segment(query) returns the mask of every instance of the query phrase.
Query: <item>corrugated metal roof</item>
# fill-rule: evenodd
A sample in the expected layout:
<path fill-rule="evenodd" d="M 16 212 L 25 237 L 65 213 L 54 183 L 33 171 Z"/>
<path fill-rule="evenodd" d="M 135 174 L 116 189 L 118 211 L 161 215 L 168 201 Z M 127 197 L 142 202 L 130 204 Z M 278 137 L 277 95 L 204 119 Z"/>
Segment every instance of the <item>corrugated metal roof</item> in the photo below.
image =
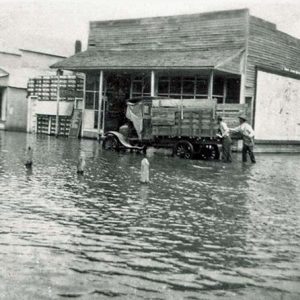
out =
<path fill-rule="evenodd" d="M 210 49 L 191 51 L 159 51 L 155 50 L 135 51 L 99 51 L 90 49 L 70 57 L 54 64 L 50 68 L 59 68 L 72 70 L 107 69 L 188 69 L 213 68 L 222 64 L 222 62 L 228 62 L 231 58 L 234 59 L 244 49 Z"/>

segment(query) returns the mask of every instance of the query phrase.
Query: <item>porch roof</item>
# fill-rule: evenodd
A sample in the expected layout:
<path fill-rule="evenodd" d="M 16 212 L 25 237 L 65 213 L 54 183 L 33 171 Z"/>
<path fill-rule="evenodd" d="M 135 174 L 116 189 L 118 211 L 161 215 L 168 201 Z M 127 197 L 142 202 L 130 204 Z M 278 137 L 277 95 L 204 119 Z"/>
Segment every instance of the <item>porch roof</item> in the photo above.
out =
<path fill-rule="evenodd" d="M 114 70 L 118 69 L 122 70 L 151 69 L 158 69 L 162 70 L 171 69 L 216 69 L 235 74 L 240 74 L 240 59 L 244 49 L 208 49 L 186 50 L 178 50 L 174 51 L 170 50 L 121 50 L 100 51 L 95 49 L 90 49 L 53 64 L 50 68 L 55 68 L 80 71 L 95 70 Z"/>

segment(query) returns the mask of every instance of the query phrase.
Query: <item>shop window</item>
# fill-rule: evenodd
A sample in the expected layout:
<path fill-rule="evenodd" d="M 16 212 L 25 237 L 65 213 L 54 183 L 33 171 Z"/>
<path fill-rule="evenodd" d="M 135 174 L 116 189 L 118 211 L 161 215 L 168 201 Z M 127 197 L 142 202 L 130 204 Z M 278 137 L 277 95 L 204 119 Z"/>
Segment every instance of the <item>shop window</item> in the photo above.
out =
<path fill-rule="evenodd" d="M 227 90 L 226 103 L 239 103 L 240 93 L 240 79 L 238 78 L 228 78 L 227 81 Z"/>
<path fill-rule="evenodd" d="M 99 75 L 97 76 L 96 74 L 92 74 L 88 73 L 86 76 L 86 90 L 89 91 L 93 91 L 97 89 L 98 89 L 97 84 L 98 83 L 99 85 Z"/>
<path fill-rule="evenodd" d="M 185 94 L 194 95 L 195 89 L 195 79 L 192 78 L 192 80 L 184 78 L 183 81 L 182 86 L 183 94 Z"/>
<path fill-rule="evenodd" d="M 85 108 L 88 109 L 94 109 L 94 92 L 88 92 L 87 90 L 86 95 Z"/>
<path fill-rule="evenodd" d="M 163 80 L 164 81 L 159 81 L 158 84 L 158 92 L 161 94 L 168 94 L 169 92 L 169 86 L 170 84 L 168 80 L 167 81 Z"/>
<path fill-rule="evenodd" d="M 208 94 L 208 79 L 206 78 L 197 78 L 196 87 L 196 94 L 200 96 L 207 96 Z"/>
<path fill-rule="evenodd" d="M 213 98 L 216 99 L 217 99 L 217 103 L 223 103 L 224 97 L 224 78 L 222 77 L 216 77 L 214 78 L 213 87 Z"/>
<path fill-rule="evenodd" d="M 164 76 L 160 76 L 158 80 L 158 96 L 165 96 L 170 98 L 181 99 L 190 99 L 192 98 L 197 99 L 208 98 L 208 78 L 204 77 L 194 76 L 172 76 L 168 77 Z"/>
<path fill-rule="evenodd" d="M 173 94 L 178 94 L 180 95 L 182 90 L 181 89 L 182 84 L 181 79 L 181 77 L 171 77 L 170 84 L 170 93 Z"/>
<path fill-rule="evenodd" d="M 131 83 L 132 93 L 132 97 L 150 96 L 150 77 L 148 76 L 137 76 L 133 78 Z"/>

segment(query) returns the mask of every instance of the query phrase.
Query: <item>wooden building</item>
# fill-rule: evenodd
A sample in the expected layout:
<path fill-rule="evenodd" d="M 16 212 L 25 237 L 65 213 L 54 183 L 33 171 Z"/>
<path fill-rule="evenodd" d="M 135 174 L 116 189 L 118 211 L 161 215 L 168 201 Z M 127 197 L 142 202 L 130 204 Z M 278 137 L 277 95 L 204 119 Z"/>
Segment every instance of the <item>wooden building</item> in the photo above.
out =
<path fill-rule="evenodd" d="M 217 99 L 217 103 L 234 107 L 235 104 L 248 104 L 250 121 L 255 128 L 257 141 L 277 143 L 300 143 L 300 40 L 278 30 L 274 24 L 250 15 L 247 9 L 196 14 L 149 18 L 90 22 L 90 30 L 87 50 L 72 56 L 53 65 L 52 67 L 86 73 L 86 91 L 82 131 L 83 136 L 96 136 L 104 130 L 116 130 L 124 121 L 124 112 L 125 98 L 147 95 L 186 99 Z M 99 108 L 105 112 L 105 123 L 99 112 Z"/>

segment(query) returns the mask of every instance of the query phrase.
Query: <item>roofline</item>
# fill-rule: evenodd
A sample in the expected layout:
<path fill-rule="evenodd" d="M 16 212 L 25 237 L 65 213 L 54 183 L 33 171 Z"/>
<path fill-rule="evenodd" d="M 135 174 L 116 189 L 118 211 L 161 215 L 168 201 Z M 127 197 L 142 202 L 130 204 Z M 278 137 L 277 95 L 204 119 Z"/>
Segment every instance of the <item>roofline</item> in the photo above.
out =
<path fill-rule="evenodd" d="M 56 69 L 60 69 L 74 71 L 80 71 L 101 70 L 167 70 L 175 70 L 173 69 L 187 70 L 194 69 L 192 70 L 202 69 L 200 70 L 207 69 L 214 69 L 214 66 L 209 66 L 211 65 L 205 66 L 200 66 L 202 67 L 196 66 L 145 66 L 140 66 L 128 67 L 112 66 L 106 67 L 108 66 L 96 66 L 90 67 L 82 66 L 76 67 L 72 67 L 54 66 L 57 64 L 50 66 L 50 68 Z"/>
<path fill-rule="evenodd" d="M 93 23 L 99 23 L 103 24 L 113 22 L 128 22 L 138 20 L 148 20 L 152 19 L 169 18 L 174 18 L 188 16 L 203 16 L 213 14 L 217 14 L 236 13 L 249 12 L 249 8 L 241 8 L 243 9 L 225 10 L 217 11 L 213 11 L 198 13 L 187 14 L 169 15 L 165 15 L 149 17 L 137 18 L 112 19 L 104 20 L 98 21 L 100 20 L 95 20 L 89 21 L 89 26 Z"/>
<path fill-rule="evenodd" d="M 23 48 L 20 48 L 19 50 L 24 52 L 28 52 L 40 54 L 50 56 L 63 58 L 67 58 L 67 56 L 64 56 L 56 54 L 49 53 L 45 52 L 32 50 Z"/>
<path fill-rule="evenodd" d="M 160 67 L 147 67 L 143 66 L 141 67 L 78 67 L 74 68 L 62 67 L 56 67 L 57 69 L 61 69 L 71 71 L 84 73 L 90 71 L 97 71 L 101 70 L 106 71 L 149 71 L 153 70 L 160 71 L 172 71 L 176 70 L 181 71 L 192 71 L 209 70 L 213 70 L 228 74 L 235 75 L 241 75 L 241 73 L 240 72 L 236 72 L 223 70 L 221 68 L 217 68 L 214 66 L 205 66 L 201 67 L 193 66 L 189 67 L 185 66 L 186 67 L 180 66 L 164 67 L 158 66 Z"/>
<path fill-rule="evenodd" d="M 0 50 L 0 53 L 13 55 L 18 56 L 23 56 L 19 53 L 18 53 L 10 51 Z"/>

